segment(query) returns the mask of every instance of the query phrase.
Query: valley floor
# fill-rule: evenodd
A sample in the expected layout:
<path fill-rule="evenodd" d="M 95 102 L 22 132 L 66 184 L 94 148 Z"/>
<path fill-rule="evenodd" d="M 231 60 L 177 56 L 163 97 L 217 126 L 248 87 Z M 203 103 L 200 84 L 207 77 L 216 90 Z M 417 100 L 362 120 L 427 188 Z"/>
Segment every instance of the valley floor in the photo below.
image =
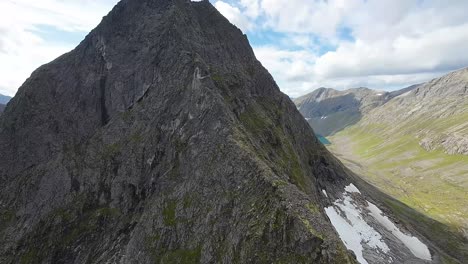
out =
<path fill-rule="evenodd" d="M 439 151 L 428 152 L 419 146 L 416 140 L 409 139 L 392 142 L 359 129 L 347 129 L 329 138 L 331 144 L 326 147 L 349 168 L 369 182 L 390 195 L 412 207 L 422 213 L 449 226 L 454 227 L 458 233 L 468 236 L 468 184 L 466 175 L 468 175 L 468 157 L 460 155 L 451 156 Z"/>

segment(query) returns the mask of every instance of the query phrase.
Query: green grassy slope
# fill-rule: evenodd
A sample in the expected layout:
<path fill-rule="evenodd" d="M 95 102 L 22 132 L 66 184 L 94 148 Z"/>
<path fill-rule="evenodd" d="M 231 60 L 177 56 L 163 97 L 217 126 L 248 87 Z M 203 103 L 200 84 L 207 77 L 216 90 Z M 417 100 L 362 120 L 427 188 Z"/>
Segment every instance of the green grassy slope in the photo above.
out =
<path fill-rule="evenodd" d="M 409 92 L 405 93 L 374 109 L 367 114 L 357 123 L 336 134 L 329 138 L 332 143 L 329 148 L 346 163 L 369 181 L 389 194 L 419 211 L 437 220 L 452 226 L 468 238 L 468 67 L 433 80 Z"/>
<path fill-rule="evenodd" d="M 360 124 L 350 127 L 339 133 L 329 138 L 332 143 L 329 149 L 347 163 L 354 163 L 360 165 L 355 167 L 362 176 L 367 180 L 394 197 L 423 213 L 444 223 L 450 224 L 462 233 L 467 231 L 468 207 L 468 155 L 448 155 L 441 148 L 433 151 L 427 151 L 419 145 L 418 133 L 422 130 L 435 131 L 445 129 L 449 129 L 453 126 L 461 123 L 455 119 L 467 120 L 465 114 L 447 119 L 443 122 L 425 119 L 420 122 L 414 122 L 398 129 L 387 124 L 370 124 L 366 125 Z M 391 135 L 385 131 L 392 131 Z"/>

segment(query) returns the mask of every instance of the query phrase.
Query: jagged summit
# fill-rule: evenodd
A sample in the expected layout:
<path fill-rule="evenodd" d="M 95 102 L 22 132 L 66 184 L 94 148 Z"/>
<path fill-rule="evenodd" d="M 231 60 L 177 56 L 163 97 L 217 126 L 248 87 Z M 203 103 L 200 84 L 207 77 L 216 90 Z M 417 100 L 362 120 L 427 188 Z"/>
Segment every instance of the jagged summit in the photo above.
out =
<path fill-rule="evenodd" d="M 197 2 L 158 0 L 150 1 L 122 1 L 105 17 L 100 25 L 88 35 L 80 45 L 69 53 L 35 71 L 18 92 L 9 111 L 25 111 L 24 115 L 15 118 L 24 118 L 24 121 L 18 120 L 14 123 L 41 129 L 56 135 L 48 138 L 44 132 L 36 136 L 35 141 L 42 141 L 46 145 L 55 145 L 73 138 L 79 142 L 82 138 L 86 139 L 98 128 L 105 125 L 118 114 L 126 111 L 151 91 L 163 97 L 177 90 L 185 90 L 186 87 L 172 87 L 176 82 L 165 76 L 174 70 L 186 72 L 176 72 L 178 77 L 192 78 L 192 73 L 197 66 L 205 73 L 211 64 L 217 64 L 221 59 L 230 62 L 219 64 L 216 70 L 220 72 L 234 71 L 234 67 L 258 67 L 259 63 L 254 60 L 253 53 L 245 37 L 238 38 L 240 31 L 230 24 L 208 2 Z M 42 120 L 36 123 L 25 122 L 31 118 L 30 114 L 56 121 L 54 129 Z M 41 159 L 49 156 L 30 152 L 31 159 Z M 26 109 L 22 109 L 18 103 L 26 104 L 25 100 L 29 100 L 31 105 Z M 86 121 L 86 125 L 76 121 Z M 205 57 L 202 61 L 199 56 Z"/>
<path fill-rule="evenodd" d="M 81 263 L 85 262 L 98 263 L 109 261 L 123 263 L 166 263 L 170 260 L 207 263 L 258 262 L 313 260 L 319 263 L 353 262 L 323 212 L 318 188 L 341 188 L 346 184 L 344 168 L 339 166 L 333 170 L 328 166 L 335 161 L 317 141 L 289 98 L 280 92 L 272 78 L 256 59 L 246 37 L 208 2 L 172 1 L 133 1 L 120 2 L 74 50 L 35 71 L 20 89 L 0 119 L 0 198 L 2 209 L 0 262 L 5 263 Z"/>
<path fill-rule="evenodd" d="M 256 59 L 246 37 L 208 2 L 154 0 L 148 1 L 122 0 L 74 50 L 35 71 L 19 90 L 0 118 L 0 263 L 302 263 L 352 263 L 356 261 L 340 239 L 323 208 L 343 196 L 343 189 L 356 179 L 313 137 L 313 132 L 287 96 L 280 92 L 273 79 Z M 388 255 L 400 260 L 418 261 L 404 245 L 396 243 Z M 378 258 L 378 251 L 368 250 L 363 255 L 369 259 Z"/>

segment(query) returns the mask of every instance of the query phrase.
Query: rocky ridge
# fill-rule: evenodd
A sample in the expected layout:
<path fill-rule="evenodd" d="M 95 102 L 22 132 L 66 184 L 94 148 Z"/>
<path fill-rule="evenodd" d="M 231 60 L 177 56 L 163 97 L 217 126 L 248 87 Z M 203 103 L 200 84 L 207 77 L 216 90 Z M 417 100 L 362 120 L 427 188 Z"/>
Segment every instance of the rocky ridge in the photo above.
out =
<path fill-rule="evenodd" d="M 346 184 L 346 170 L 341 166 L 329 168 L 335 161 L 313 136 L 301 137 L 311 130 L 287 97 L 281 93 L 271 77 L 256 59 L 246 37 L 206 1 L 201 2 L 158 0 L 124 0 L 72 51 L 37 69 L 19 90 L 0 119 L 0 187 L 1 225 L 0 262 L 5 263 L 166 263 L 170 261 L 196 263 L 232 263 L 298 261 L 313 261 L 317 263 L 354 263 L 321 209 L 324 200 L 317 199 L 317 187 L 330 185 L 330 191 Z"/>
<path fill-rule="evenodd" d="M 414 85 L 407 88 L 395 92 L 378 91 L 363 87 L 350 89 L 341 91 L 330 88 L 320 88 L 310 93 L 295 99 L 294 101 L 302 115 L 304 116 L 317 133 L 324 136 L 328 136 L 340 131 L 347 127 L 359 122 L 363 116 L 372 110 L 384 104 L 393 98 L 413 89 L 419 85 Z"/>
<path fill-rule="evenodd" d="M 388 135 L 398 135 L 402 133 L 409 133 L 415 136 L 419 140 L 419 144 L 428 151 L 433 151 L 438 149 L 442 149 L 448 154 L 452 155 L 457 154 L 468 155 L 468 67 L 448 74 L 440 78 L 435 79 L 422 85 L 395 98 L 363 118 L 359 125 L 366 126 L 372 124 L 383 125 L 389 128 L 382 132 Z"/>
<path fill-rule="evenodd" d="M 273 79 L 256 59 L 245 35 L 225 19 L 208 1 L 196 2 L 177 0 L 122 0 L 74 50 L 37 69 L 18 91 L 0 118 L 0 263 L 353 263 L 357 262 L 340 239 L 324 209 L 343 196 L 343 189 L 353 182 L 360 188 L 367 199 L 392 214 L 381 199 L 386 196 L 361 182 L 321 145 L 290 99 L 280 92 Z M 432 263 L 439 263 L 446 257 L 440 245 L 432 242 L 410 221 L 402 220 L 401 228 L 417 236 L 430 247 Z M 417 257 L 391 234 L 384 232 L 383 238 L 394 246 L 388 256 L 415 263 L 428 263 Z M 364 258 L 378 260 L 379 252 L 369 247 L 363 254 Z"/>

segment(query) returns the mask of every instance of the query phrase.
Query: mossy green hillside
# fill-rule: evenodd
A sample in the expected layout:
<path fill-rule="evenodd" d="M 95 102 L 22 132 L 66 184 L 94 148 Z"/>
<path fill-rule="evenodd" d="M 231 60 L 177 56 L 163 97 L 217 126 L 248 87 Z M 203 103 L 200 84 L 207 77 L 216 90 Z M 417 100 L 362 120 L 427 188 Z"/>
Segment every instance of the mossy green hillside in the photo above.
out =
<path fill-rule="evenodd" d="M 413 134 L 408 131 L 402 131 L 400 135 L 389 136 L 378 132 L 388 130 L 382 124 L 372 126 L 357 126 L 351 127 L 330 138 L 332 142 L 344 139 L 349 140 L 352 147 L 352 157 L 345 158 L 352 159 L 361 164 L 366 172 L 363 176 L 383 190 L 414 208 L 440 221 L 461 228 L 464 219 L 468 219 L 468 211 L 466 186 L 467 182 L 464 176 L 468 174 L 468 156 L 460 155 L 448 155 L 441 149 L 427 151 L 419 145 L 419 139 Z M 341 155 L 339 147 L 331 145 L 330 149 Z"/>
<path fill-rule="evenodd" d="M 273 116 L 281 116 L 283 110 L 279 107 L 272 104 L 270 105 L 271 116 L 263 114 L 256 106 L 252 106 L 244 111 L 239 117 L 240 121 L 250 136 L 254 136 L 262 140 L 258 142 L 250 142 L 254 145 L 260 143 L 261 145 L 256 148 L 262 158 L 266 161 L 272 164 L 274 168 L 277 168 L 288 175 L 291 182 L 297 185 L 297 187 L 304 191 L 307 189 L 307 181 L 305 176 L 297 154 L 287 136 L 284 130 L 279 123 L 272 121 L 274 120 Z"/>

